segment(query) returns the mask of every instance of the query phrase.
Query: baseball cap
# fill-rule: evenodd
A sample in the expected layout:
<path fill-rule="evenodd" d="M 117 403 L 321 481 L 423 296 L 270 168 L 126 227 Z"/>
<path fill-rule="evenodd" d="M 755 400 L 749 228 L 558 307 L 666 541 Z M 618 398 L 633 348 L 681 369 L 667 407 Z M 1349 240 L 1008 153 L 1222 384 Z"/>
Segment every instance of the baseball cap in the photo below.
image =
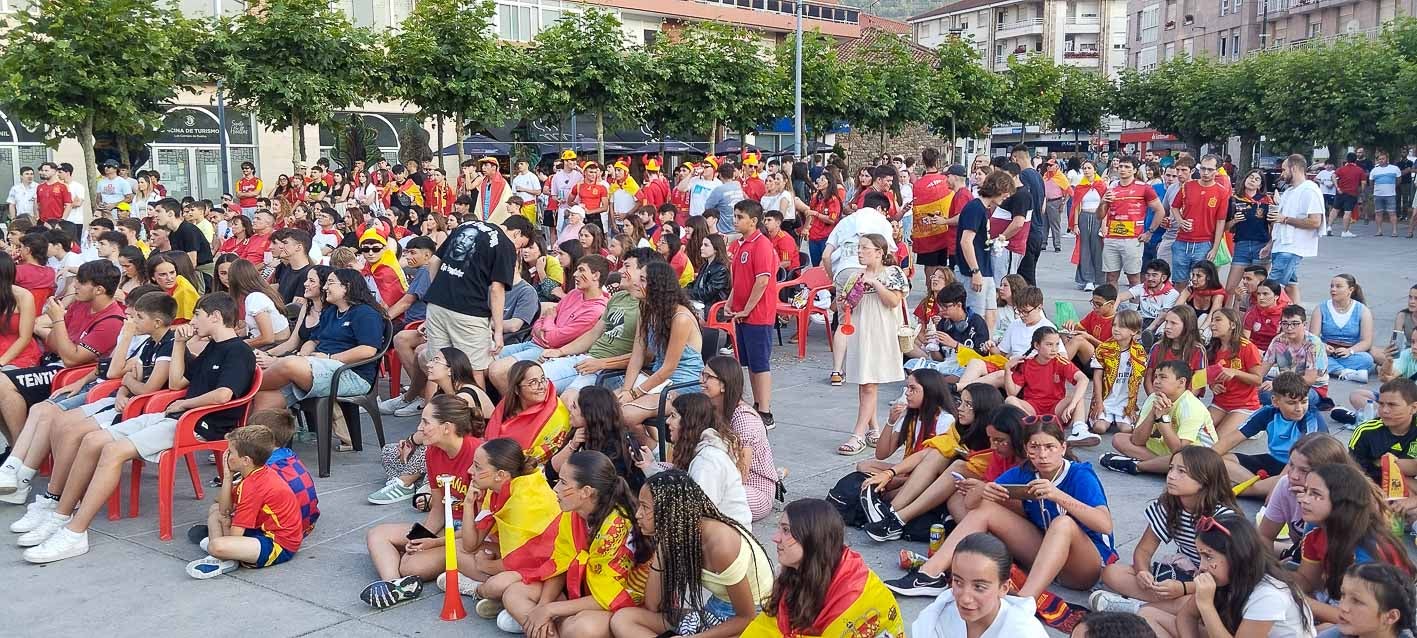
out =
<path fill-rule="evenodd" d="M 105 168 L 112 167 L 116 168 L 119 167 L 119 162 L 116 160 L 111 158 L 104 161 L 101 166 Z"/>
<path fill-rule="evenodd" d="M 948 175 L 952 175 L 960 177 L 969 177 L 966 168 L 960 164 L 952 164 L 947 168 L 946 173 Z"/>

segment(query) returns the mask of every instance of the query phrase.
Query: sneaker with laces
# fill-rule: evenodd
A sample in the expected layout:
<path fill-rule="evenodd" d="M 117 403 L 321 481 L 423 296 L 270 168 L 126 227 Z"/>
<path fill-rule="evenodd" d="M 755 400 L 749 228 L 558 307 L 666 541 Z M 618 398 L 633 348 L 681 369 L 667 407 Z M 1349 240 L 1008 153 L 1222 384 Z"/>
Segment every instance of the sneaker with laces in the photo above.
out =
<path fill-rule="evenodd" d="M 203 558 L 190 562 L 186 568 L 187 574 L 195 579 L 210 579 L 234 571 L 240 567 L 235 560 L 223 560 L 209 555 Z"/>
<path fill-rule="evenodd" d="M 886 518 L 886 511 L 890 506 L 882 501 L 878 492 L 872 488 L 862 489 L 860 495 L 860 505 L 866 517 L 868 525 L 878 523 Z"/>
<path fill-rule="evenodd" d="M 488 620 L 495 620 L 504 608 L 499 600 L 491 599 L 479 599 L 474 605 L 474 612 L 481 618 Z"/>
<path fill-rule="evenodd" d="M 411 402 L 394 410 L 393 415 L 399 417 L 405 417 L 419 415 L 425 404 L 425 400 L 421 397 L 417 397 Z"/>
<path fill-rule="evenodd" d="M 407 576 L 389 581 L 376 581 L 367 586 L 360 594 L 360 599 L 372 607 L 379 610 L 387 609 L 399 604 L 415 599 L 421 594 L 422 582 L 417 576 Z"/>
<path fill-rule="evenodd" d="M 886 508 L 891 508 L 881 522 L 869 523 L 863 527 L 867 534 L 874 540 L 878 542 L 885 542 L 898 540 L 903 536 L 904 523 L 890 505 L 886 504 Z"/>
<path fill-rule="evenodd" d="M 460 595 L 477 598 L 477 588 L 483 583 L 460 574 L 458 578 L 458 590 Z M 439 574 L 436 580 L 436 584 L 439 590 L 446 592 L 446 582 L 447 572 Z"/>
<path fill-rule="evenodd" d="M 913 570 L 902 577 L 884 582 L 887 588 L 903 596 L 920 597 L 937 596 L 950 587 L 946 575 L 932 576 L 918 570 Z"/>
<path fill-rule="evenodd" d="M 31 491 L 31 484 L 25 483 L 13 491 L 7 494 L 0 495 L 0 502 L 18 505 L 23 505 L 28 502 Z"/>
<path fill-rule="evenodd" d="M 1358 236 L 1350 231 L 1346 230 L 1341 233 L 1341 238 L 1355 238 Z"/>
<path fill-rule="evenodd" d="M 1364 384 L 1368 382 L 1368 372 L 1364 370 L 1346 369 L 1338 372 L 1337 377 L 1341 380 L 1350 381 L 1355 383 Z"/>
<path fill-rule="evenodd" d="M 58 501 L 41 495 L 27 505 L 26 513 L 23 517 L 11 524 L 9 528 L 11 532 L 24 534 L 35 529 L 55 511 Z"/>
<path fill-rule="evenodd" d="M 1105 468 L 1112 471 L 1126 474 L 1135 475 L 1139 473 L 1136 460 L 1120 454 L 1114 453 L 1104 453 L 1098 463 Z"/>
<path fill-rule="evenodd" d="M 514 619 L 506 609 L 500 611 L 496 618 L 496 624 L 499 629 L 507 633 L 520 634 L 524 633 L 524 629 L 516 619 Z"/>
<path fill-rule="evenodd" d="M 34 547 L 42 544 L 51 536 L 66 525 L 70 521 L 70 516 L 61 516 L 51 509 L 45 513 L 44 517 L 34 528 L 18 537 L 15 542 L 21 547 Z"/>
<path fill-rule="evenodd" d="M 1076 422 L 1071 427 L 1067 436 L 1067 442 L 1070 447 L 1090 447 L 1098 445 L 1101 441 L 1101 437 L 1095 433 L 1083 422 Z"/>
<path fill-rule="evenodd" d="M 390 415 L 394 415 L 396 411 L 406 407 L 412 403 L 412 400 L 405 400 L 402 394 L 400 394 L 378 403 L 380 414 Z"/>
<path fill-rule="evenodd" d="M 367 497 L 368 502 L 378 505 L 388 505 L 408 500 L 414 497 L 416 490 L 412 487 L 406 486 L 397 478 L 391 478 L 385 486 Z"/>
<path fill-rule="evenodd" d="M 1329 419 L 1340 424 L 1349 426 L 1356 425 L 1359 416 L 1354 412 L 1345 408 L 1335 408 L 1329 412 Z"/>
<path fill-rule="evenodd" d="M 1110 591 L 1098 590 L 1091 593 L 1088 597 L 1089 605 L 1094 612 L 1122 612 L 1132 614 L 1137 614 L 1144 603 L 1139 600 L 1131 598 Z"/>
<path fill-rule="evenodd" d="M 40 564 L 48 563 L 78 556 L 87 553 L 89 549 L 88 536 L 87 532 L 74 532 L 69 530 L 61 524 L 55 532 L 42 543 L 26 550 L 23 555 L 24 560 L 31 563 Z"/>

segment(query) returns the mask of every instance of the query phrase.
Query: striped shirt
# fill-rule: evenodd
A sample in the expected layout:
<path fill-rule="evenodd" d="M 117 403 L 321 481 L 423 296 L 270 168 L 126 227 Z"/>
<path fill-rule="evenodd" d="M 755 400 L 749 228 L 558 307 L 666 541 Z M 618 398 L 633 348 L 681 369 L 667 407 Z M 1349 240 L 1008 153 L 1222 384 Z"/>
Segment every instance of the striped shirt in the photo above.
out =
<path fill-rule="evenodd" d="M 1196 539 L 1195 523 L 1197 518 L 1194 514 L 1183 509 L 1180 513 L 1177 528 L 1173 538 L 1169 528 L 1169 518 L 1165 509 L 1159 500 L 1153 500 L 1145 511 L 1148 527 L 1161 543 L 1172 542 L 1179 551 L 1196 565 L 1199 565 L 1200 559 L 1195 545 Z M 1225 506 L 1218 506 L 1213 515 L 1217 517 L 1234 512 Z"/>

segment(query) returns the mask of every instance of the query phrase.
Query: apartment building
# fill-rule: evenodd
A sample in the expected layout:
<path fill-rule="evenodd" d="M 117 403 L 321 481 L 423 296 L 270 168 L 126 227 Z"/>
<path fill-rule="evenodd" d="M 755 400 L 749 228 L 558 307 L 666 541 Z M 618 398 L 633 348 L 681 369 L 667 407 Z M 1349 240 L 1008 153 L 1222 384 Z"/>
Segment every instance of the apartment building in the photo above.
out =
<path fill-rule="evenodd" d="M 289 172 L 294 162 L 290 132 L 265 130 L 250 114 L 227 107 L 225 132 L 219 123 L 214 86 L 181 96 L 170 108 L 157 139 L 150 147 L 150 159 L 139 168 L 159 169 L 171 194 L 216 200 L 233 187 L 229 182 L 242 161 L 252 161 L 271 186 L 277 175 Z M 713 21 L 743 26 L 757 34 L 766 48 L 784 40 L 795 29 L 794 1 L 783 0 L 497 0 L 493 23 L 500 39 L 525 42 L 566 14 L 596 7 L 614 13 L 621 21 L 628 41 L 641 45 L 650 44 L 660 33 L 694 22 Z M 75 140 L 63 140 L 53 152 L 19 122 L 13 122 L 0 111 L 0 191 L 6 192 L 18 179 L 19 168 L 50 160 L 73 163 L 79 176 L 85 173 L 79 146 Z M 802 3 L 803 27 L 845 40 L 860 38 L 865 30 L 875 28 L 904 34 L 904 24 L 875 17 L 832 0 L 807 0 Z M 401 134 L 410 126 L 423 126 L 433 135 L 432 123 L 420 121 L 407 104 L 371 102 L 352 108 L 340 117 L 357 116 L 376 133 L 377 144 L 387 157 L 397 156 Z M 394 30 L 412 12 L 416 0 L 332 0 L 333 5 L 345 11 L 356 25 L 383 31 Z M 234 15 L 247 9 L 248 0 L 166 0 L 191 17 Z M 310 161 L 327 154 L 334 142 L 333 128 L 310 124 L 305 130 L 306 156 Z M 770 152 L 791 145 L 790 119 L 783 118 L 750 142 Z M 578 129 L 577 138 L 584 138 L 594 129 L 588 116 L 577 123 L 534 127 L 532 134 L 553 142 Z M 25 0 L 0 0 L 0 13 L 28 8 Z M 219 149 L 224 135 L 229 150 L 224 157 Z M 445 144 L 456 143 L 456 135 L 449 130 Z M 223 179 L 223 164 L 230 168 Z"/>
<path fill-rule="evenodd" d="M 934 48 L 949 37 L 960 37 L 974 43 L 986 68 L 998 71 L 1006 70 L 1008 57 L 1012 55 L 1046 55 L 1058 63 L 1092 69 L 1113 76 L 1126 64 L 1124 49 L 1126 29 L 1125 0 L 960 0 L 908 19 L 916 43 Z"/>
<path fill-rule="evenodd" d="M 1327 42 L 1345 36 L 1374 36 L 1380 33 L 1383 25 L 1396 17 L 1417 15 L 1417 3 L 1412 0 L 1256 0 L 1255 18 L 1268 48 L 1282 48 L 1316 42 Z M 1257 39 L 1256 47 L 1261 45 Z"/>

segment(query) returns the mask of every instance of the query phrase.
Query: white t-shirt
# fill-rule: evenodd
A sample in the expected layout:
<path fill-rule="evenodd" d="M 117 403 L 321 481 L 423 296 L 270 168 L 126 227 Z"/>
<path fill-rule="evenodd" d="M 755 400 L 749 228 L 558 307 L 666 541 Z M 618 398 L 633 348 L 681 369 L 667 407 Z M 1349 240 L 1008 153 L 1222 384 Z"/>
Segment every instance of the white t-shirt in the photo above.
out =
<path fill-rule="evenodd" d="M 707 199 L 714 189 L 721 185 L 721 182 L 717 180 L 707 180 L 700 178 L 696 178 L 691 181 L 689 193 L 690 193 L 689 215 L 694 216 L 702 216 Z"/>
<path fill-rule="evenodd" d="M 1279 212 L 1283 218 L 1304 218 L 1314 214 L 1322 216 L 1325 212 L 1325 205 L 1319 188 L 1311 181 L 1306 180 L 1296 186 L 1291 186 L 1282 193 L 1279 202 Z M 1319 237 L 1322 227 L 1315 229 L 1304 229 L 1285 224 L 1274 224 L 1273 229 L 1274 242 L 1272 252 L 1277 253 L 1288 253 L 1303 257 L 1317 256 Z"/>
<path fill-rule="evenodd" d="M 6 202 L 14 206 L 14 215 L 27 215 L 34 216 L 36 212 L 37 182 L 32 181 L 28 187 L 21 183 L 17 183 L 11 188 Z"/>
<path fill-rule="evenodd" d="M 100 178 L 97 183 L 97 191 L 101 202 L 108 204 L 116 204 L 124 200 L 125 196 L 133 194 L 131 186 L 127 179 L 116 176 L 112 178 Z"/>
<path fill-rule="evenodd" d="M 1336 195 L 1336 182 L 1335 171 L 1328 169 L 1323 169 L 1316 174 L 1315 180 L 1318 184 L 1323 195 Z"/>
<path fill-rule="evenodd" d="M 526 189 L 530 191 L 535 191 L 540 190 L 540 181 L 534 173 L 528 172 L 523 174 L 519 174 L 514 177 L 512 181 L 512 186 L 515 192 L 524 194 L 521 189 Z"/>
<path fill-rule="evenodd" d="M 864 207 L 851 214 L 844 217 L 836 224 L 826 241 L 827 245 L 835 247 L 832 255 L 831 272 L 835 274 L 849 268 L 863 268 L 857 256 L 857 246 L 861 235 L 878 234 L 887 239 L 889 252 L 894 253 L 893 229 L 890 222 L 884 215 L 874 208 Z"/>
<path fill-rule="evenodd" d="M 1401 170 L 1394 165 L 1389 164 L 1381 166 L 1375 166 L 1369 173 L 1369 179 L 1373 184 L 1373 196 L 1378 197 L 1395 197 L 1397 185 L 1401 177 Z"/>
<path fill-rule="evenodd" d="M 1131 304 L 1135 305 L 1137 310 L 1144 320 L 1153 320 L 1175 305 L 1181 293 L 1173 287 L 1160 294 L 1150 295 L 1143 284 L 1138 284 L 1129 288 L 1128 291 L 1132 298 Z"/>
<path fill-rule="evenodd" d="M 1017 320 L 1010 324 L 996 345 L 1007 357 L 1021 356 L 1030 349 L 1034 332 L 1041 327 L 1057 328 L 1045 315 L 1039 322 L 1032 325 L 1026 325 L 1023 320 Z"/>
<path fill-rule="evenodd" d="M 83 224 L 85 219 L 85 212 L 87 208 L 87 204 L 88 194 L 86 186 L 81 182 L 77 180 L 70 180 L 66 185 L 71 195 L 72 200 L 80 205 L 69 209 L 65 215 L 65 220 L 77 224 Z"/>
<path fill-rule="evenodd" d="M 1119 355 L 1117 369 L 1117 376 L 1109 394 L 1104 399 L 1103 409 L 1106 415 L 1116 417 L 1127 415 L 1131 397 L 1129 385 L 1133 372 L 1130 360 L 1130 351 L 1122 351 Z M 1094 358 L 1093 368 L 1101 367 Z"/>
<path fill-rule="evenodd" d="M 764 211 L 777 211 L 782 213 L 785 220 L 794 220 L 796 217 L 795 207 L 791 193 L 785 191 L 777 195 L 764 195 L 760 201 L 763 207 Z"/>
<path fill-rule="evenodd" d="M 289 322 L 286 316 L 266 294 L 261 292 L 248 293 L 244 300 L 245 320 L 248 331 L 248 338 L 255 339 L 262 336 L 256 318 L 263 313 L 267 313 L 270 318 L 271 328 L 276 335 L 289 327 Z"/>
<path fill-rule="evenodd" d="M 1001 600 L 999 609 L 991 625 L 981 634 L 979 638 L 1045 638 L 1050 635 L 1036 616 L 1036 604 L 1034 599 L 1008 595 Z M 953 638 L 965 636 L 967 632 L 966 624 L 960 615 L 953 589 L 947 589 L 916 618 L 910 629 L 910 635 L 919 638 Z"/>
<path fill-rule="evenodd" d="M 1288 587 L 1271 577 L 1267 576 L 1256 585 L 1245 603 L 1241 616 L 1242 620 L 1261 621 L 1268 621 L 1273 623 L 1268 634 L 1268 638 L 1312 638 L 1315 634 L 1312 618 L 1307 609 L 1297 606 L 1290 595 Z"/>

